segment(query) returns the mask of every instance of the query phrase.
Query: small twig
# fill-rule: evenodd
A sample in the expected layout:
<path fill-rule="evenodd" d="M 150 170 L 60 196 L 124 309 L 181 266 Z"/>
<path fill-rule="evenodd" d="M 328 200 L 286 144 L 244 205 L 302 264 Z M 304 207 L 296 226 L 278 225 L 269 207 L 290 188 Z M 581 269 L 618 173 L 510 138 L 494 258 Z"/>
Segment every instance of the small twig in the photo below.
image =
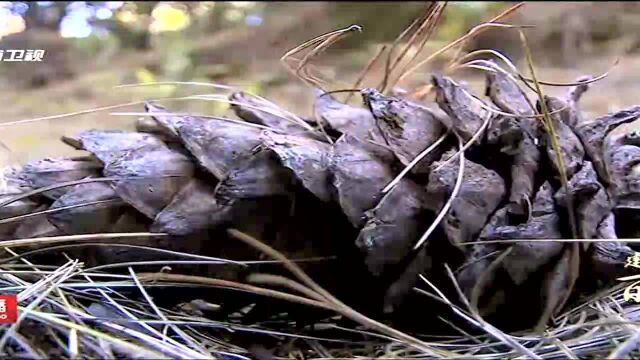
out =
<path fill-rule="evenodd" d="M 359 75 L 357 79 L 352 88 L 357 89 L 359 88 L 362 82 L 373 66 L 381 56 L 386 49 L 387 49 L 387 45 L 382 45 L 379 49 L 374 57 L 370 59 L 368 63 Z M 345 104 L 349 102 L 353 95 L 353 92 L 350 92 L 347 96 L 344 101 Z"/>
<path fill-rule="evenodd" d="M 453 155 L 440 164 L 433 170 L 436 171 L 447 165 L 452 161 L 459 155 L 463 153 L 477 141 L 484 132 L 489 125 L 491 121 L 492 117 L 492 113 L 489 113 L 486 118 L 476 132 L 470 139 L 467 143 L 466 143 Z"/>
<path fill-rule="evenodd" d="M 489 244 L 495 243 L 500 244 L 517 243 L 524 242 L 556 242 L 579 243 L 583 242 L 590 243 L 605 242 L 636 243 L 640 243 L 640 238 L 626 238 L 604 239 L 587 239 L 581 238 L 559 239 L 554 239 L 543 238 L 539 239 L 511 239 L 491 240 L 487 240 L 468 242 L 463 242 L 458 244 L 461 245 Z"/>
<path fill-rule="evenodd" d="M 494 273 L 497 268 L 512 251 L 513 247 L 509 247 L 493 260 L 487 267 L 480 275 L 478 279 L 472 288 L 470 296 L 471 298 L 468 304 L 469 308 L 472 313 L 477 313 L 480 317 L 479 312 L 478 305 L 481 294 L 480 292 L 485 285 L 490 279 L 488 278 L 490 274 Z"/>
<path fill-rule="evenodd" d="M 520 3 L 516 4 L 503 12 L 487 22 L 473 28 L 468 32 L 466 34 L 430 55 L 427 59 L 423 60 L 412 67 L 399 77 L 398 82 L 402 81 L 405 77 L 447 51 L 463 43 L 468 39 L 481 33 L 487 29 L 493 27 L 508 27 L 508 25 L 494 23 L 510 15 L 524 5 L 524 1 Z"/>
<path fill-rule="evenodd" d="M 411 169 L 425 157 L 445 140 L 449 134 L 449 131 L 441 136 L 432 144 L 415 157 L 383 190 L 382 191 L 383 194 L 391 191 Z"/>
<path fill-rule="evenodd" d="M 405 64 L 399 72 L 400 76 L 396 80 L 392 82 L 389 88 L 392 88 L 398 84 L 401 75 L 405 72 L 407 68 L 420 54 L 426 45 L 437 26 L 448 3 L 449 2 L 438 2 L 435 8 L 429 15 L 421 27 L 416 32 L 416 34 L 420 33 L 426 28 L 424 36 L 417 50 L 409 60 Z M 412 38 L 405 49 L 405 54 L 412 45 Z M 396 65 L 402 59 L 399 57 L 396 62 Z"/>
<path fill-rule="evenodd" d="M 197 96 L 195 95 L 192 95 L 184 97 L 169 97 L 145 100 L 119 104 L 101 107 L 74 112 L 56 115 L 35 118 L 12 121 L 8 122 L 0 123 L 0 127 L 4 127 L 8 126 L 19 125 L 34 122 L 57 119 L 87 114 L 97 112 L 119 108 L 137 105 L 141 105 L 149 101 L 174 100 L 190 100 L 192 96 Z M 206 94 L 200 94 L 203 95 L 208 95 Z"/>
<path fill-rule="evenodd" d="M 413 20 L 410 25 L 401 32 L 394 40 L 390 47 L 386 58 L 384 76 L 377 88 L 381 93 L 383 89 L 386 88 L 388 80 L 393 69 L 392 61 L 393 53 L 396 48 L 404 38 L 408 34 L 419 24 L 425 21 L 428 16 L 433 9 L 436 3 L 429 3 L 424 13 L 419 17 Z"/>
<path fill-rule="evenodd" d="M 269 274 L 256 273 L 248 276 L 247 279 L 248 282 L 267 285 L 273 285 L 287 287 L 293 290 L 301 293 L 312 299 L 324 302 L 328 300 L 326 299 L 316 292 L 301 284 L 285 277 L 277 275 Z"/>
<path fill-rule="evenodd" d="M 453 284 L 455 289 L 461 300 L 469 309 L 473 317 L 480 325 L 483 330 L 497 339 L 512 347 L 512 348 L 528 358 L 539 359 L 543 359 L 512 338 L 484 320 L 477 311 L 478 310 L 473 308 L 464 295 L 450 268 L 445 264 L 446 271 Z"/>
<path fill-rule="evenodd" d="M 106 182 L 126 180 L 151 179 L 177 177 L 182 177 L 185 175 L 156 175 L 154 176 L 146 176 L 124 177 L 113 177 L 93 178 L 89 178 L 59 183 L 29 191 L 8 199 L 0 203 L 0 208 L 4 207 L 10 204 L 35 195 L 57 189 L 81 184 L 97 182 Z"/>
<path fill-rule="evenodd" d="M 348 33 L 354 31 L 362 31 L 361 27 L 357 25 L 351 25 L 351 26 L 324 34 L 316 37 L 303 43 L 288 51 L 282 56 L 280 60 L 291 73 L 306 84 L 322 89 L 318 82 L 313 80 L 304 70 L 310 59 L 316 56 Z M 317 45 L 301 60 L 292 58 L 293 55 L 305 49 L 315 45 Z M 299 62 L 299 64 L 295 71 L 289 66 L 288 62 L 289 58 Z M 308 77 L 301 76 L 302 72 Z"/>
<path fill-rule="evenodd" d="M 101 200 L 84 203 L 65 206 L 56 208 L 52 208 L 45 210 L 12 217 L 0 219 L 0 225 L 20 221 L 32 217 L 50 214 L 87 206 L 97 205 L 104 204 L 119 204 L 124 202 L 120 199 L 107 199 L 105 200 Z"/>
<path fill-rule="evenodd" d="M 130 266 L 128 269 L 131 277 L 146 301 L 149 305 L 153 311 L 160 319 L 164 321 L 168 321 L 168 319 L 156 305 L 140 282 L 133 269 Z M 202 346 L 198 344 L 189 336 L 176 326 L 170 323 L 168 326 L 170 328 L 188 344 L 192 348 L 196 349 L 202 353 L 208 352 Z M 167 341 L 166 336 L 162 341 Z"/>
<path fill-rule="evenodd" d="M 24 239 L 6 240 L 2 242 L 2 246 L 12 248 L 12 247 L 31 246 L 43 244 L 51 244 L 64 242 L 85 241 L 108 239 L 126 238 L 147 237 L 163 237 L 168 235 L 164 233 L 111 233 L 89 234 L 42 237 Z"/>
<path fill-rule="evenodd" d="M 536 90 L 528 83 L 533 83 L 534 79 L 524 76 L 508 58 L 496 50 L 488 49 L 483 49 L 479 50 L 476 50 L 458 59 L 447 68 L 451 70 L 459 66 L 463 61 L 478 55 L 487 54 L 495 56 L 506 64 L 511 71 L 510 74 L 517 76 L 520 80 L 524 82 L 526 86 L 535 92 Z M 620 62 L 620 59 L 616 59 L 611 67 L 605 72 L 595 77 L 590 77 L 587 79 L 565 83 L 538 80 L 538 83 L 542 85 L 562 87 L 576 86 L 585 85 L 602 80 L 608 76 Z M 515 27 L 519 29 L 523 27 Z"/>
<path fill-rule="evenodd" d="M 106 334 L 88 327 L 79 325 L 59 318 L 52 314 L 33 310 L 30 314 L 30 318 L 42 322 L 51 323 L 63 326 L 70 329 L 75 329 L 80 332 L 88 334 L 97 338 L 102 339 L 119 346 L 120 348 L 129 350 L 131 355 L 135 354 L 139 356 L 144 356 L 149 358 L 158 359 L 164 358 L 163 354 L 157 351 L 145 348 L 131 342 L 115 337 Z M 155 340 L 148 336 L 123 327 L 119 325 L 103 322 L 101 324 L 123 332 L 132 336 L 136 335 L 144 340 Z M 162 350 L 179 357 L 179 352 L 172 348 L 162 347 Z"/>
<path fill-rule="evenodd" d="M 159 281 L 172 282 L 178 282 L 209 285 L 240 290 L 263 296 L 271 297 L 292 302 L 311 306 L 333 311 L 333 307 L 322 302 L 315 300 L 274 290 L 254 286 L 240 283 L 228 280 L 219 279 L 197 276 L 178 274 L 159 273 L 141 273 L 137 275 L 141 282 L 155 282 Z"/>
<path fill-rule="evenodd" d="M 413 249 L 416 250 L 421 247 L 424 242 L 428 239 L 431 234 L 437 227 L 448 212 L 459 192 L 462 186 L 462 182 L 464 175 L 464 170 L 465 158 L 464 153 L 461 153 L 459 157 L 459 166 L 457 179 L 451 194 L 449 198 L 440 211 L 435 219 L 425 233 L 421 237 L 416 244 Z M 463 142 L 461 138 L 458 134 L 454 132 L 458 140 L 459 146 L 461 150 L 463 146 Z"/>
<path fill-rule="evenodd" d="M 440 356 L 435 351 L 422 341 L 377 321 L 371 319 L 361 314 L 340 301 L 320 286 L 307 275 L 298 265 L 291 262 L 281 253 L 260 241 L 250 236 L 235 229 L 230 229 L 226 231 L 232 236 L 263 252 L 273 258 L 283 262 L 283 266 L 310 288 L 325 298 L 332 305 L 336 307 L 334 310 L 353 320 L 404 341 L 413 346 L 433 356 Z"/>
<path fill-rule="evenodd" d="M 244 102 L 239 102 L 228 99 L 227 97 L 222 95 L 213 94 L 211 95 L 200 95 L 197 97 L 204 99 L 223 102 L 229 104 L 243 106 L 252 109 L 260 111 L 276 116 L 293 123 L 294 124 L 304 128 L 309 131 L 315 131 L 313 127 L 297 116 L 287 112 L 284 114 L 290 116 L 285 116 L 275 110 L 274 111 L 275 105 L 262 98 L 259 99 L 265 104 L 265 106 L 269 105 L 268 108 L 255 106 Z M 164 114 L 165 116 L 168 114 Z"/>
<path fill-rule="evenodd" d="M 569 188 L 568 183 L 569 182 L 564 161 L 562 148 L 559 142 L 558 135 L 554 126 L 547 107 L 546 100 L 539 83 L 538 83 L 533 62 L 533 57 L 529 48 L 526 36 L 523 31 L 519 31 L 522 44 L 525 51 L 528 66 L 539 98 L 539 102 L 544 116 L 544 121 L 548 130 L 552 142 L 552 146 L 557 156 L 558 166 L 560 174 L 562 185 L 564 187 L 567 198 L 567 206 L 572 234 L 574 238 L 578 238 L 578 232 L 573 199 L 573 195 Z"/>
<path fill-rule="evenodd" d="M 18 302 L 24 301 L 32 296 L 38 291 L 38 295 L 27 306 L 23 308 L 18 317 L 17 321 L 10 326 L 4 333 L 0 339 L 0 349 L 3 349 L 7 341 L 16 331 L 22 320 L 28 317 L 30 312 L 36 308 L 48 294 L 52 292 L 59 284 L 71 277 L 73 273 L 78 271 L 81 265 L 77 261 L 71 261 L 62 266 L 55 272 L 35 283 L 17 295 Z M 46 285 L 48 285 L 44 291 L 39 290 Z"/>
<path fill-rule="evenodd" d="M 112 87 L 115 89 L 120 88 L 129 88 L 136 87 L 170 85 L 188 85 L 210 87 L 228 90 L 233 90 L 237 89 L 237 86 L 224 85 L 220 84 L 199 82 L 170 81 L 166 81 L 162 82 L 157 82 L 139 83 L 123 84 Z"/>

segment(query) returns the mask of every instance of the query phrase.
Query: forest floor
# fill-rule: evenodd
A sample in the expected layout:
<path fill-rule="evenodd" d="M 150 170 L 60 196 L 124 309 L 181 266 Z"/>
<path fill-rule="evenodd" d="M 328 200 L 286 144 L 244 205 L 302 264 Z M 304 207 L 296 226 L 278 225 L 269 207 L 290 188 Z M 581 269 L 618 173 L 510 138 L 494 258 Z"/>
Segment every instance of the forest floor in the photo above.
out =
<path fill-rule="evenodd" d="M 144 63 L 139 54 L 132 53 L 117 57 L 116 62 L 87 72 L 79 72 L 73 79 L 56 82 L 51 85 L 33 90 L 0 91 L 0 122 L 6 122 L 50 116 L 112 105 L 165 97 L 176 97 L 211 92 L 211 88 L 191 86 L 151 86 L 131 88 L 114 88 L 119 85 L 136 82 L 136 73 Z M 67 155 L 74 152 L 59 141 L 60 135 L 69 135 L 81 130 L 91 128 L 114 128 L 133 129 L 135 116 L 110 115 L 110 112 L 142 112 L 141 104 L 70 117 L 46 120 L 7 127 L 2 130 L 2 141 L 13 153 L 14 161 L 23 162 L 49 156 Z M 222 83 L 242 85 L 247 89 L 253 90 L 259 87 L 260 94 L 291 111 L 303 116 L 311 115 L 313 96 L 309 88 L 287 73 L 277 59 L 266 59 L 241 74 L 222 79 Z M 640 55 L 624 57 L 608 77 L 593 85 L 593 90 L 584 97 L 581 104 L 588 117 L 600 115 L 637 104 L 635 69 L 640 68 Z M 610 55 L 594 55 L 586 58 L 569 67 L 538 65 L 539 77 L 549 81 L 570 82 L 585 74 L 599 75 L 609 69 L 616 59 Z M 345 63 L 344 59 L 357 59 L 358 64 L 367 60 L 367 53 L 359 52 L 327 55 L 323 62 L 332 65 L 323 67 L 329 78 L 354 79 L 361 68 Z M 232 115 L 224 104 L 192 100 L 165 102 L 168 106 L 181 110 L 220 115 Z M 484 75 L 479 72 L 466 72 L 462 74 L 452 74 L 455 79 L 467 81 L 479 96 L 483 94 Z M 430 68 L 415 74 L 412 80 L 423 83 L 427 81 Z M 566 89 L 559 87 L 546 87 L 545 91 L 550 95 L 562 94 Z M 374 68 L 371 78 L 378 80 L 379 76 Z M 339 89 L 341 85 L 330 83 L 331 89 Z M 365 85 L 374 86 L 373 82 L 365 80 Z M 280 79 L 271 84 L 271 79 Z M 167 81 L 172 79 L 157 79 Z"/>

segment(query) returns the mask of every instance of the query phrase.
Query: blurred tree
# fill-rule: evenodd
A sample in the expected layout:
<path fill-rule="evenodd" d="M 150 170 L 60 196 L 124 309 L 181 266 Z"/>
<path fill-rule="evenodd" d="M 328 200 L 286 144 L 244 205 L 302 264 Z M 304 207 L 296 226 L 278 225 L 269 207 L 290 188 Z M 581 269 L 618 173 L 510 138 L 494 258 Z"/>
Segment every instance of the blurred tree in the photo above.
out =
<path fill-rule="evenodd" d="M 230 4 L 226 2 L 215 2 L 207 18 L 208 22 L 208 26 L 207 30 L 214 32 L 221 30 L 227 25 L 225 18 L 225 12 L 230 8 Z"/>
<path fill-rule="evenodd" d="M 125 49 L 130 49 L 145 50 L 150 49 L 151 45 L 149 27 L 151 14 L 153 10 L 159 2 L 157 1 L 139 1 L 141 2 L 128 3 L 124 6 L 118 9 L 112 18 L 104 19 L 92 19 L 91 24 L 102 28 L 110 32 L 118 38 L 121 47 Z M 95 5 L 102 2 L 90 2 Z"/>
<path fill-rule="evenodd" d="M 48 6 L 44 7 L 35 2 L 30 3 L 28 9 L 24 15 L 25 24 L 27 29 L 45 29 L 54 31 L 58 31 L 61 22 L 67 12 L 67 8 L 70 2 L 68 1 L 57 1 Z"/>
<path fill-rule="evenodd" d="M 37 28 L 32 30 L 6 36 L 0 42 L 0 50 L 5 49 L 41 49 L 45 50 L 45 59 L 41 62 L 3 62 L 0 71 L 1 76 L 13 89 L 26 88 L 36 88 L 48 85 L 50 82 L 60 80 L 69 79 L 74 75 L 75 71 L 69 55 L 69 44 L 55 32 L 48 29 Z"/>

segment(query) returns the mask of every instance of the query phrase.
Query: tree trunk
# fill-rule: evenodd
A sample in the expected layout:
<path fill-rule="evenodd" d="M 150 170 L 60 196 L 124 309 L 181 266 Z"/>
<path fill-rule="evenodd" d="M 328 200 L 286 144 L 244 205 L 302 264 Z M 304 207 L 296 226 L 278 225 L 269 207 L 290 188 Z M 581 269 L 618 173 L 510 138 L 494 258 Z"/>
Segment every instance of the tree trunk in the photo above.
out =
<path fill-rule="evenodd" d="M 25 24 L 27 29 L 43 29 L 57 31 L 62 20 L 66 13 L 66 8 L 69 3 L 68 1 L 62 1 L 60 2 L 55 2 L 48 8 L 43 7 L 34 2 L 30 3 L 27 11 L 24 16 Z M 56 12 L 51 16 L 49 16 L 49 12 Z"/>

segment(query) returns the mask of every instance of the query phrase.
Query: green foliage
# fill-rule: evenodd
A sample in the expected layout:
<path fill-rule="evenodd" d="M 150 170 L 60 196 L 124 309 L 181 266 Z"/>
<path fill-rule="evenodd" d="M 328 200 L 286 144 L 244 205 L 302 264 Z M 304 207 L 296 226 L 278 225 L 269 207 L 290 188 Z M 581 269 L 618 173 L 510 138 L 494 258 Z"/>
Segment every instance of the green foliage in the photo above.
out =
<path fill-rule="evenodd" d="M 193 42 L 186 38 L 179 32 L 169 32 L 156 35 L 154 39 L 154 48 L 160 55 L 161 70 L 160 71 L 163 78 L 175 80 L 188 80 L 190 79 L 195 67 L 190 55 L 194 47 Z"/>
<path fill-rule="evenodd" d="M 462 35 L 472 27 L 484 21 L 488 20 L 491 16 L 500 12 L 508 7 L 510 3 L 498 2 L 450 2 L 447 7 L 444 16 L 436 33 L 437 39 L 447 42 L 454 40 Z"/>
<path fill-rule="evenodd" d="M 117 48 L 121 45 L 117 37 L 111 34 L 97 35 L 93 34 L 89 36 L 84 38 L 79 38 L 69 39 L 70 44 L 77 50 L 88 56 L 96 56 L 108 49 L 112 49 Z"/>

